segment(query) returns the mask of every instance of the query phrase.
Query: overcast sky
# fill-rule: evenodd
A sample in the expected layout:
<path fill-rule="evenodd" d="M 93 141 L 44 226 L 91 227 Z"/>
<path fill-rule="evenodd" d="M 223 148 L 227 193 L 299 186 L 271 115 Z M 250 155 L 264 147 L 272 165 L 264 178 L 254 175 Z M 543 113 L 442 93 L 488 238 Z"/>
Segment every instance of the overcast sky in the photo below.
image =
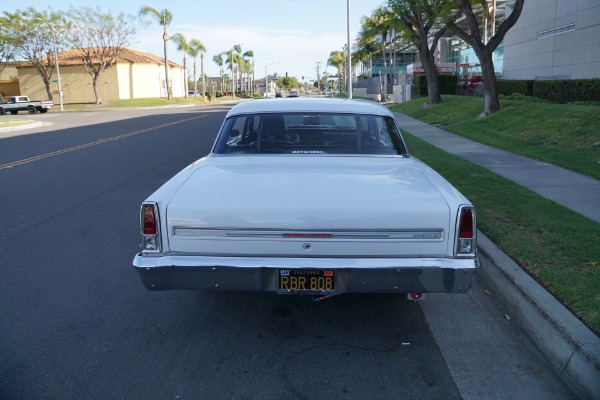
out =
<path fill-rule="evenodd" d="M 141 5 L 148 5 L 158 10 L 164 7 L 173 13 L 173 21 L 168 28 L 168 34 L 182 33 L 188 41 L 194 38 L 199 39 L 207 49 L 205 60 L 205 72 L 210 76 L 219 76 L 218 66 L 212 62 L 213 56 L 228 49 L 237 44 L 242 44 L 242 52 L 253 50 L 255 57 L 255 77 L 264 78 L 266 65 L 268 74 L 276 72 L 282 77 L 287 73 L 300 79 L 303 75 L 306 80 L 316 77 L 316 66 L 320 61 L 322 75 L 331 50 L 342 50 L 347 40 L 346 0 L 230 0 L 226 1 L 186 0 L 90 0 L 85 2 L 69 0 L 27 0 L 13 1 L 1 0 L 0 11 L 13 11 L 30 7 L 46 11 L 50 5 L 55 10 L 67 10 L 72 6 L 89 6 L 117 14 L 121 12 L 136 16 Z M 140 31 L 136 41 L 131 47 L 163 57 L 162 28 L 153 20 L 146 18 L 147 22 Z M 372 11 L 383 4 L 386 0 L 350 0 L 350 33 L 352 42 L 358 33 L 362 16 L 371 15 Z M 183 57 L 170 42 L 168 52 L 169 60 L 183 64 Z M 335 73 L 335 67 L 328 67 L 329 73 Z"/>

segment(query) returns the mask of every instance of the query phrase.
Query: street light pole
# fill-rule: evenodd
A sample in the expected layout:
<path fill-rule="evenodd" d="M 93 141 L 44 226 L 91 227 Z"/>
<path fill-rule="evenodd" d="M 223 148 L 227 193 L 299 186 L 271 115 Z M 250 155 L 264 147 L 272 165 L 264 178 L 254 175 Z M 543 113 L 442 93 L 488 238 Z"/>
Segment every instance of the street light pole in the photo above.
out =
<path fill-rule="evenodd" d="M 351 60 L 351 53 L 350 30 L 350 0 L 347 0 L 347 76 L 348 74 L 347 81 L 348 79 L 347 88 L 347 98 L 352 100 L 352 84 L 351 65 L 352 61 Z"/>
<path fill-rule="evenodd" d="M 62 90 L 60 73 L 59 66 L 58 56 L 56 42 L 56 35 L 54 29 L 52 29 L 54 46 L 55 64 L 57 74 L 58 90 L 59 94 L 60 110 L 64 112 L 63 101 Z"/>
<path fill-rule="evenodd" d="M 269 98 L 268 97 L 268 79 L 267 68 L 272 65 L 279 63 L 280 62 L 274 62 L 270 64 L 269 63 L 266 67 L 265 65 L 265 97 Z"/>

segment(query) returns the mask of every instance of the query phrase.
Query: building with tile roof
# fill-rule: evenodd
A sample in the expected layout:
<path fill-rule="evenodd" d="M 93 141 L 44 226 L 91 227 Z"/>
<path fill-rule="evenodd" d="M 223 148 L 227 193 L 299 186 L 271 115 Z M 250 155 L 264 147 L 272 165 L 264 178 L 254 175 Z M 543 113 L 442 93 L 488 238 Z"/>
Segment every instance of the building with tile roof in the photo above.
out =
<path fill-rule="evenodd" d="M 128 48 L 123 48 L 119 55 L 117 62 L 106 69 L 98 78 L 98 89 L 100 97 L 103 101 L 121 99 L 166 97 L 164 58 L 145 52 Z M 70 49 L 58 54 L 59 65 L 64 103 L 86 103 L 95 102 L 95 97 L 91 75 L 85 69 L 81 53 L 75 49 Z M 17 66 L 20 94 L 36 99 L 44 99 L 48 97 L 43 81 L 34 66 L 29 63 L 23 63 Z M 184 97 L 187 90 L 185 86 L 185 71 L 182 65 L 169 61 L 169 71 L 170 89 L 172 97 Z M 58 97 L 58 83 L 55 70 L 51 84 L 51 90 L 56 104 Z"/>

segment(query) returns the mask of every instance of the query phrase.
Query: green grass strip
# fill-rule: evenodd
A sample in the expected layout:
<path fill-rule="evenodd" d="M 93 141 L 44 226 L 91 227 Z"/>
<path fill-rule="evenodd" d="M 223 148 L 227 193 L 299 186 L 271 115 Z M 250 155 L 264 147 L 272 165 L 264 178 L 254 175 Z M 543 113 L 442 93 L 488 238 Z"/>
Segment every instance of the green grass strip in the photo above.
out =
<path fill-rule="evenodd" d="M 477 97 L 444 95 L 442 104 L 424 109 L 423 104 L 428 99 L 419 99 L 409 102 L 392 106 L 391 110 L 409 115 L 422 121 L 469 139 L 517 154 L 562 167 L 600 180 L 600 107 L 596 105 L 578 105 L 542 103 L 504 99 L 500 100 L 501 110 L 486 118 L 480 119 L 479 115 L 484 110 L 484 99 Z"/>
<path fill-rule="evenodd" d="M 476 205 L 478 226 L 489 238 L 597 333 L 600 331 L 600 224 L 547 199 L 482 167 L 443 151 L 405 132 L 404 136 L 412 154 L 426 163 L 441 174 Z"/>

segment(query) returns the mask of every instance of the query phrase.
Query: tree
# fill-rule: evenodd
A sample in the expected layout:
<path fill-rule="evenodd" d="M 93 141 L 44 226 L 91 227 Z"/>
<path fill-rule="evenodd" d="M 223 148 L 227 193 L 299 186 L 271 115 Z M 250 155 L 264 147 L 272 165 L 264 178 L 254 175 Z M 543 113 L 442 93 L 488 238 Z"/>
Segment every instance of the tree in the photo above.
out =
<path fill-rule="evenodd" d="M 341 91 L 341 81 L 342 83 L 341 77 L 344 70 L 343 66 L 344 66 L 346 59 L 346 53 L 342 51 L 338 50 L 330 51 L 330 56 L 327 61 L 328 65 L 334 66 L 337 70 L 338 80 L 338 86 Z"/>
<path fill-rule="evenodd" d="M 0 75 L 2 74 L 6 67 L 9 61 L 13 59 L 14 57 L 15 48 L 13 44 L 8 40 L 2 32 L 6 32 L 6 27 L 2 26 L 0 21 Z"/>
<path fill-rule="evenodd" d="M 367 68 L 371 72 L 371 64 L 370 63 L 374 54 L 376 54 L 378 50 L 378 46 L 376 42 L 374 37 L 367 34 L 366 35 L 363 29 L 359 34 L 357 40 L 357 48 L 356 52 L 352 55 L 352 59 L 363 64 L 363 69 L 366 62 L 367 64 Z M 371 76 L 372 72 L 368 74 Z"/>
<path fill-rule="evenodd" d="M 186 40 L 182 33 L 176 33 L 169 39 L 176 44 L 177 50 L 183 52 L 183 62 L 185 74 L 185 98 L 187 98 L 189 89 L 188 85 L 187 62 L 187 55 L 190 54 L 190 49 L 191 51 L 190 45 Z M 194 97 L 196 97 L 196 85 L 194 85 Z M 194 71 L 194 83 L 195 81 L 195 69 Z"/>
<path fill-rule="evenodd" d="M 294 89 L 298 88 L 302 86 L 297 79 L 298 78 L 292 77 L 283 77 L 278 80 L 278 85 L 286 89 L 287 90 Z"/>
<path fill-rule="evenodd" d="M 134 38 L 137 30 L 133 16 L 125 16 L 122 12 L 114 18 L 110 12 L 104 13 L 98 8 L 83 7 L 78 9 L 72 8 L 68 14 L 71 21 L 71 28 L 67 33 L 69 41 L 82 59 L 84 67 L 92 78 L 93 88 L 97 105 L 102 103 L 97 85 L 99 76 L 110 66 L 116 62 L 122 49 L 130 45 Z"/>
<path fill-rule="evenodd" d="M 454 0 L 464 18 L 464 22 L 460 24 L 454 22 L 449 25 L 451 30 L 460 38 L 472 47 L 478 58 L 481 66 L 482 74 L 485 103 L 485 108 L 480 117 L 488 116 L 492 113 L 499 111 L 500 106 L 497 89 L 497 85 L 493 62 L 493 52 L 503 40 L 508 30 L 514 26 L 521 14 L 523 8 L 524 0 L 515 0 L 512 11 L 508 17 L 502 22 L 488 42 L 484 43 L 482 32 L 486 30 L 488 26 L 480 26 L 476 15 L 473 8 L 480 9 L 485 15 L 489 15 L 489 10 L 487 1 L 483 0 Z"/>
<path fill-rule="evenodd" d="M 223 70 L 224 63 L 223 54 L 218 54 L 214 56 L 213 57 L 213 62 L 218 65 L 220 73 L 220 92 L 223 93 L 224 91 L 224 68 Z"/>
<path fill-rule="evenodd" d="M 398 20 L 402 35 L 416 47 L 426 75 L 428 90 L 428 105 L 434 105 L 442 102 L 435 62 L 434 53 L 440 39 L 446 31 L 446 26 L 456 15 L 454 5 L 447 0 L 388 0 L 388 4 Z"/>
<path fill-rule="evenodd" d="M 188 50 L 188 54 L 193 58 L 194 62 L 194 70 L 193 74 L 195 97 L 197 92 L 197 81 L 196 77 L 197 65 L 196 58 L 197 60 L 198 55 L 201 55 L 201 66 L 202 82 L 202 86 L 203 98 L 206 92 L 204 76 L 203 55 L 206 49 L 202 43 L 197 39 L 192 39 Z"/>
<path fill-rule="evenodd" d="M 223 53 L 223 54 L 228 56 L 226 62 L 229 66 L 231 73 L 231 77 L 232 93 L 235 97 L 235 93 L 236 89 L 235 86 L 236 82 L 235 75 L 235 65 L 240 63 L 239 61 L 241 57 L 240 54 L 242 53 L 241 44 L 234 45 L 230 50 Z"/>
<path fill-rule="evenodd" d="M 252 93 L 252 89 L 254 85 L 254 77 L 250 78 L 250 74 L 254 74 L 254 52 L 251 50 L 249 50 L 245 52 L 242 56 L 245 61 L 244 64 L 244 72 L 246 73 L 247 77 L 246 82 L 247 80 L 248 86 L 247 91 Z M 251 59 L 250 63 L 250 60 L 247 59 Z"/>
<path fill-rule="evenodd" d="M 55 66 L 55 54 L 61 49 L 64 42 L 64 33 L 69 24 L 62 15 L 55 12 L 38 11 L 31 7 L 23 11 L 17 10 L 13 13 L 5 11 L 0 19 L 0 25 L 6 30 L 2 33 L 4 40 L 15 49 L 15 55 L 25 60 L 35 67 L 44 83 L 48 98 L 53 99 L 50 87 L 50 83 Z"/>
<path fill-rule="evenodd" d="M 171 97 L 169 79 L 169 70 L 167 50 L 168 35 L 167 30 L 167 26 L 171 23 L 173 18 L 172 13 L 168 10 L 163 8 L 161 12 L 149 6 L 145 5 L 139 9 L 139 15 L 143 17 L 144 16 L 151 15 L 163 28 L 164 53 L 165 71 L 165 80 L 167 99 L 170 101 Z"/>
<path fill-rule="evenodd" d="M 387 73 L 385 73 L 385 68 L 387 67 L 386 56 L 386 42 L 388 34 L 392 28 L 394 16 L 386 7 L 380 7 L 374 11 L 370 17 L 363 17 L 361 21 L 362 29 L 360 35 L 366 37 L 374 37 L 381 36 L 381 43 L 380 43 L 384 66 L 384 75 L 383 77 L 385 89 L 382 94 L 382 100 L 387 99 Z"/>

